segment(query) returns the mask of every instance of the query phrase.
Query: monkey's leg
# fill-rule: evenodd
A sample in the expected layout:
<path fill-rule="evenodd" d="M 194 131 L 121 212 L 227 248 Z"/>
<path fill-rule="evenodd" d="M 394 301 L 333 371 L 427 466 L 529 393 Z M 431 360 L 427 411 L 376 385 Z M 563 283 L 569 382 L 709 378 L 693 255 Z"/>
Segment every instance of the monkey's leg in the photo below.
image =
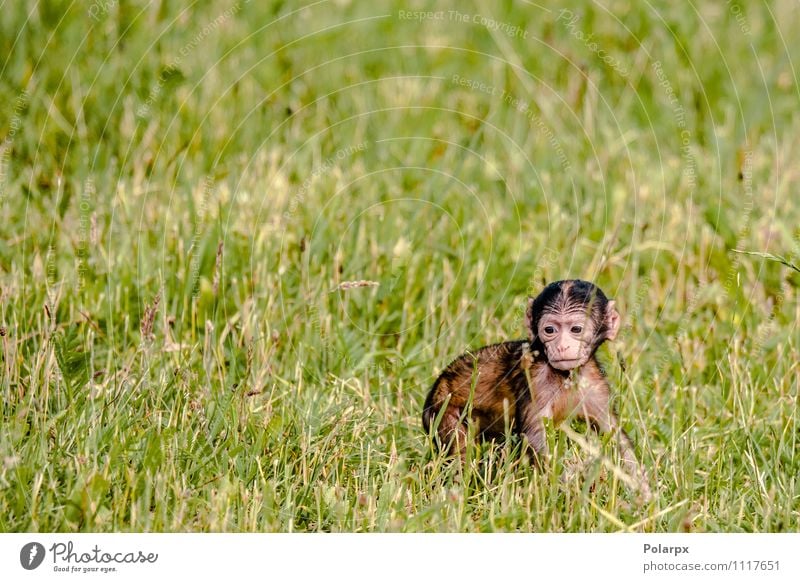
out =
<path fill-rule="evenodd" d="M 620 425 L 618 418 L 612 409 L 607 397 L 600 393 L 596 393 L 585 396 L 581 405 L 576 412 L 581 416 L 601 433 L 612 433 L 616 438 L 620 453 L 626 469 L 637 481 L 641 495 L 644 501 L 649 501 L 652 497 L 646 472 L 636 457 L 633 444 L 630 438 Z"/>
<path fill-rule="evenodd" d="M 613 419 L 611 425 L 617 437 L 618 444 L 623 460 L 631 473 L 637 481 L 643 502 L 649 502 L 652 498 L 652 494 L 650 489 L 648 476 L 643 466 L 638 460 L 634 451 L 633 443 L 625 430 L 620 427 L 615 415 L 612 413 L 611 418 Z"/>
<path fill-rule="evenodd" d="M 438 428 L 438 433 L 441 443 L 441 448 L 451 447 L 451 452 L 457 453 L 463 463 L 466 459 L 466 450 L 468 435 L 467 428 L 463 421 L 460 408 L 453 406 L 448 406 L 444 413 L 440 424 Z"/>

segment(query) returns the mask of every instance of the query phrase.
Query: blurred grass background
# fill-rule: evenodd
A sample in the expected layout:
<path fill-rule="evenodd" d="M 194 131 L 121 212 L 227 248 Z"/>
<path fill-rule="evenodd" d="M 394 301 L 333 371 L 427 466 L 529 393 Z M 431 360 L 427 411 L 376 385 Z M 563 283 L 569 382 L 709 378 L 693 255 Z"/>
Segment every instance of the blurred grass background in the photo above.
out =
<path fill-rule="evenodd" d="M 571 3 L 562 11 L 527 3 L 315 2 L 304 7 L 282 2 L 109 1 L 5 3 L 0 24 L 0 322 L 2 413 L 0 432 L 0 531 L 797 531 L 800 526 L 797 275 L 785 267 L 732 249 L 775 253 L 800 262 L 798 63 L 800 22 L 796 2 L 699 4 Z M 652 478 L 657 499 L 642 507 L 602 464 L 616 452 L 602 440 L 600 457 L 553 433 L 557 457 L 546 474 L 525 467 L 515 446 L 483 448 L 463 471 L 433 453 L 419 419 L 424 394 L 441 368 L 464 349 L 522 336 L 524 299 L 550 281 L 570 277 L 590 278 L 618 301 L 626 326 L 619 341 L 602 350 L 622 418 Z M 340 287 L 363 279 L 379 286 Z"/>

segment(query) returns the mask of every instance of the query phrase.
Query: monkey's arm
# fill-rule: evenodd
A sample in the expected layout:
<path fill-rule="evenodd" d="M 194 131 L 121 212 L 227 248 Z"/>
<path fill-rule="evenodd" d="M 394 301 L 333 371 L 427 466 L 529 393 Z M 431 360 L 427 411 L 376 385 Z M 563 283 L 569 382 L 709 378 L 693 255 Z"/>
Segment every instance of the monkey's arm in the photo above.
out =
<path fill-rule="evenodd" d="M 532 402 L 530 398 L 522 398 L 518 404 L 517 409 L 517 417 L 516 421 L 520 429 L 520 433 L 524 440 L 532 451 L 533 461 L 539 466 L 545 466 L 549 453 L 544 423 L 542 414 Z"/>

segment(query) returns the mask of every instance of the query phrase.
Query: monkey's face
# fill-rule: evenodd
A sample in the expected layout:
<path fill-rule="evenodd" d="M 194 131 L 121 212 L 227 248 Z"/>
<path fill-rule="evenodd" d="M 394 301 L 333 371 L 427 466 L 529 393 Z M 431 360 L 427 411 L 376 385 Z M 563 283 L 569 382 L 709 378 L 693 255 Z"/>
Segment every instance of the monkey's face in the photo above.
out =
<path fill-rule="evenodd" d="M 588 361 L 592 354 L 595 341 L 595 326 L 591 317 L 587 317 L 586 311 L 578 311 L 571 314 L 559 314 L 549 313 L 544 315 L 539 322 L 537 333 L 545 348 L 547 359 L 552 367 L 559 370 L 570 370 L 583 365 Z"/>
<path fill-rule="evenodd" d="M 583 365 L 592 357 L 596 349 L 603 341 L 616 339 L 620 324 L 620 317 L 615 307 L 615 302 L 607 299 L 601 290 L 591 283 L 580 280 L 566 280 L 549 284 L 536 298 L 529 298 L 528 307 L 526 311 L 526 323 L 531 341 L 540 340 L 544 347 L 549 364 L 554 368 L 560 370 L 570 370 Z"/>

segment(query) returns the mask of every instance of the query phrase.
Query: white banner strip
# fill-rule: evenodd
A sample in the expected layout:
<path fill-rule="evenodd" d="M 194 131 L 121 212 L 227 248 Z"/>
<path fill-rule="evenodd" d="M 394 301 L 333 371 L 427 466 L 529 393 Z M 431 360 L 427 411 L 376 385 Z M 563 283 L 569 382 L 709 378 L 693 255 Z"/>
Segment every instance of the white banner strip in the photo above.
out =
<path fill-rule="evenodd" d="M 0 534 L 0 570 L 3 580 L 102 580 L 115 581 L 208 579 L 313 580 L 383 581 L 474 580 L 671 580 L 800 581 L 800 534 L 326 534 Z"/>

